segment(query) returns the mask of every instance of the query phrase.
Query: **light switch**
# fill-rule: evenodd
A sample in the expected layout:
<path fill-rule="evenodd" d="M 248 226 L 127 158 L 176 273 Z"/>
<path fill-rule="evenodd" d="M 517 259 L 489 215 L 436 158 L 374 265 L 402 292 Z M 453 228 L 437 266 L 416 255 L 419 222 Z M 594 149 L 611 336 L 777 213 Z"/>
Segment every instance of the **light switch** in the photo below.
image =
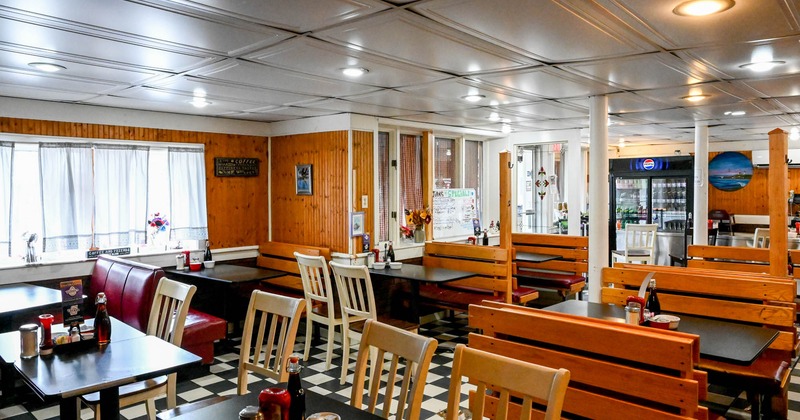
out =
<path fill-rule="evenodd" d="M 368 208 L 368 195 L 362 195 L 361 198 L 361 207 L 364 208 Z"/>

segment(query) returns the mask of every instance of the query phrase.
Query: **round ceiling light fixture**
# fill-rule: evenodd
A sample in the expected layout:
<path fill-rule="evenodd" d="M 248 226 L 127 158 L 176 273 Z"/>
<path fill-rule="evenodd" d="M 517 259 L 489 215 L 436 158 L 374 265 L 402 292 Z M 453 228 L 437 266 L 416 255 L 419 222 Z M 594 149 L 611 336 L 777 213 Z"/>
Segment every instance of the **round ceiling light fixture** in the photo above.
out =
<path fill-rule="evenodd" d="M 771 70 L 775 67 L 779 65 L 785 64 L 785 61 L 763 61 L 761 62 L 753 62 L 742 65 L 738 67 L 745 69 L 748 69 L 755 72 L 765 72 Z"/>
<path fill-rule="evenodd" d="M 475 94 L 472 94 L 461 97 L 461 99 L 462 99 L 469 102 L 477 102 L 485 98 L 485 95 Z"/>
<path fill-rule="evenodd" d="M 343 75 L 350 77 L 359 77 L 369 72 L 369 70 L 365 68 L 359 67 L 349 67 L 341 69 Z"/>
<path fill-rule="evenodd" d="M 693 17 L 706 16 L 722 12 L 732 8 L 735 4 L 735 0 L 692 0 L 683 2 L 673 9 L 673 13 L 680 16 L 688 16 Z"/>
<path fill-rule="evenodd" d="M 30 66 L 38 70 L 51 73 L 56 72 L 63 70 L 66 70 L 66 67 L 58 64 L 42 62 L 34 62 L 27 64 Z"/>
<path fill-rule="evenodd" d="M 692 94 L 694 95 L 688 95 L 680 98 L 691 102 L 698 102 L 703 100 L 709 97 L 711 95 L 703 94 Z"/>

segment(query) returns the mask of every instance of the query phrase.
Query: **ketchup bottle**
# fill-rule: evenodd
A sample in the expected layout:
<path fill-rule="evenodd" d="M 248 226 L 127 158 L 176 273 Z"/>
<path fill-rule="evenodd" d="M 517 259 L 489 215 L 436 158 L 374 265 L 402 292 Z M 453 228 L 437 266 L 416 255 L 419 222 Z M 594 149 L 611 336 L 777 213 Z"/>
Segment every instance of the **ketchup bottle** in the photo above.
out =
<path fill-rule="evenodd" d="M 278 388 L 268 388 L 261 391 L 259 395 L 259 411 L 265 420 L 289 420 L 289 413 L 291 397 L 289 393 L 286 389 Z"/>

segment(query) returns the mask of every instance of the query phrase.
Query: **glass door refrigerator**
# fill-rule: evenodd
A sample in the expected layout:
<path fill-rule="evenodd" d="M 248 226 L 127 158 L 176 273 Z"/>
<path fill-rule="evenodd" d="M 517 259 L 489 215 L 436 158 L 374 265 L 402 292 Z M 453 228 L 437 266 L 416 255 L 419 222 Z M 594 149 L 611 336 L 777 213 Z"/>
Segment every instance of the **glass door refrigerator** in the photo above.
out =
<path fill-rule="evenodd" d="M 647 224 L 652 223 L 658 224 L 658 231 L 672 233 L 668 236 L 682 236 L 690 213 L 693 207 L 693 156 L 669 156 L 667 157 L 611 159 L 609 164 L 610 190 L 610 213 L 609 240 L 610 250 L 615 250 L 624 246 L 624 228 L 629 223 Z M 657 247 L 659 242 L 657 234 Z M 657 250 L 657 255 L 662 253 Z"/>

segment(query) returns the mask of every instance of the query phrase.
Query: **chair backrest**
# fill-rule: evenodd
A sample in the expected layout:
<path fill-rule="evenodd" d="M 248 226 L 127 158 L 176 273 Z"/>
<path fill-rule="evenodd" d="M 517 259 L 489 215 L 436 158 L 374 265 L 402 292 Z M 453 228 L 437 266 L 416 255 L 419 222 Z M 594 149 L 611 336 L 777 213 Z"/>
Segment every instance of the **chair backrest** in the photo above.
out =
<path fill-rule="evenodd" d="M 532 402 L 546 403 L 545 420 L 554 420 L 560 418 L 570 376 L 570 372 L 565 369 L 555 369 L 468 347 L 463 344 L 457 344 L 453 360 L 447 408 L 447 420 L 456 420 L 458 416 L 462 381 L 462 377 L 469 377 L 469 382 L 477 386 L 475 393 L 470 396 L 470 410 L 475 418 L 483 418 L 486 390 L 499 391 L 499 402 L 495 418 L 500 419 L 507 419 L 516 409 L 509 404 L 509 397 L 512 395 L 523 398 L 519 415 L 519 419 L 531 419 Z"/>
<path fill-rule="evenodd" d="M 693 244 L 693 228 L 685 228 L 684 242 L 685 244 L 683 257 L 684 255 L 684 259 L 688 254 L 687 250 L 689 245 Z M 707 245 L 715 246 L 718 233 L 718 228 L 712 228 L 708 230 L 708 241 Z"/>
<path fill-rule="evenodd" d="M 769 228 L 756 228 L 754 233 L 753 246 L 756 248 L 769 248 L 770 240 L 770 235 Z"/>
<path fill-rule="evenodd" d="M 238 391 L 241 396 L 247 392 L 247 371 L 253 371 L 279 382 L 284 382 L 289 378 L 286 369 L 289 356 L 293 351 L 297 330 L 302 312 L 305 307 L 305 300 L 254 290 L 251 295 L 246 314 L 239 359 Z M 256 331 L 256 339 L 252 337 Z"/>
<path fill-rule="evenodd" d="M 334 310 L 334 292 L 332 287 L 329 273 L 329 269 L 324 256 L 312 256 L 294 252 L 294 255 L 297 261 L 302 281 L 307 308 L 308 310 L 313 305 L 313 301 L 318 301 L 327 304 L 327 308 L 329 312 Z"/>
<path fill-rule="evenodd" d="M 438 343 L 436 339 L 423 336 L 373 320 L 367 320 L 365 325 L 360 344 L 351 393 L 351 405 L 361 410 L 367 364 L 371 351 L 377 350 L 378 369 L 371 368 L 370 389 L 368 395 L 368 411 L 374 414 L 379 400 L 379 390 L 382 376 L 387 375 L 385 393 L 380 400 L 384 403 L 381 417 L 387 418 L 391 415 L 390 410 L 393 405 L 388 401 L 393 400 L 397 380 L 400 359 L 404 359 L 405 367 L 400 382 L 400 388 L 397 397 L 397 410 L 394 414 L 396 419 L 419 419 L 428 370 Z M 387 364 L 383 362 L 388 353 L 390 357 L 389 369 L 386 373 L 383 369 Z"/>
<path fill-rule="evenodd" d="M 197 289 L 196 285 L 189 285 L 162 277 L 158 282 L 152 304 L 147 330 L 147 334 L 156 336 L 176 346 L 181 346 L 186 318 L 190 306 L 191 300 Z"/>
<path fill-rule="evenodd" d="M 371 281 L 367 267 L 362 265 L 358 266 L 345 265 L 331 261 L 330 265 L 333 271 L 342 312 L 342 318 L 345 325 L 345 332 L 350 323 L 359 321 L 365 319 L 377 319 L 377 315 L 374 294 Z"/>
<path fill-rule="evenodd" d="M 652 251 L 654 248 L 655 240 L 655 236 L 658 226 L 657 224 L 636 224 L 628 223 L 625 228 L 625 235 L 626 251 L 643 250 L 647 250 Z"/>

